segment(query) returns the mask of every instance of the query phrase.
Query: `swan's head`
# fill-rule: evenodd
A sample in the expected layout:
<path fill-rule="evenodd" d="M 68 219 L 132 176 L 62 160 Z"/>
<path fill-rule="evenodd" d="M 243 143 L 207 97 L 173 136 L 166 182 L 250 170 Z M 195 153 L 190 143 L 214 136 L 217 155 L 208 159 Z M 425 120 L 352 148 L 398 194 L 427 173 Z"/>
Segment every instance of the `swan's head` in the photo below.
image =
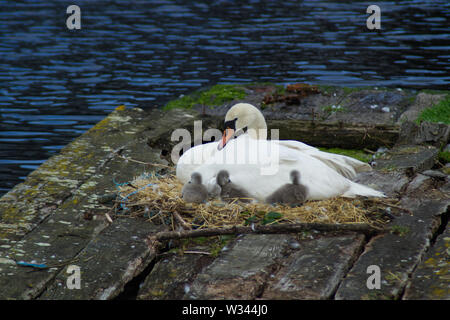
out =
<path fill-rule="evenodd" d="M 217 175 L 216 180 L 217 184 L 222 187 L 228 183 L 230 182 L 229 175 L 228 171 L 224 170 L 221 170 Z"/>
<path fill-rule="evenodd" d="M 219 144 L 218 149 L 221 150 L 229 140 L 238 136 L 243 133 L 248 133 L 251 138 L 258 139 L 267 139 L 267 126 L 263 115 L 257 108 L 250 104 L 246 103 L 238 103 L 229 109 L 225 117 L 225 129 L 222 140 Z"/>
<path fill-rule="evenodd" d="M 300 175 L 299 171 L 295 170 L 292 170 L 290 173 L 290 177 L 293 184 L 298 185 L 300 180 Z"/>
<path fill-rule="evenodd" d="M 201 184 L 202 182 L 202 177 L 199 173 L 195 172 L 193 174 L 192 172 L 190 183 L 197 184 Z"/>

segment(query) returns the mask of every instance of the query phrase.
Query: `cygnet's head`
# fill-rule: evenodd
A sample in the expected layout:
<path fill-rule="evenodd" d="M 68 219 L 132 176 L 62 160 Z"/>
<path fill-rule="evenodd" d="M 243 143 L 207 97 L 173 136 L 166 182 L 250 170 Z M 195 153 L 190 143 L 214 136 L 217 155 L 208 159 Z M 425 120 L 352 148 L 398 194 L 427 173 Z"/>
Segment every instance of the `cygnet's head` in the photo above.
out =
<path fill-rule="evenodd" d="M 228 171 L 224 170 L 221 170 L 217 175 L 216 180 L 217 184 L 222 187 L 223 186 L 230 182 L 229 175 Z"/>
<path fill-rule="evenodd" d="M 193 173 L 192 173 L 190 182 L 196 184 L 201 184 L 202 182 L 202 177 L 199 173 L 195 172 Z"/>
<path fill-rule="evenodd" d="M 300 175 L 299 171 L 295 170 L 292 170 L 290 173 L 290 178 L 293 184 L 299 184 L 300 179 Z"/>
<path fill-rule="evenodd" d="M 263 115 L 257 108 L 250 104 L 246 103 L 238 103 L 229 109 L 225 117 L 225 129 L 222 140 L 219 144 L 218 149 L 221 150 L 229 140 L 243 133 L 247 132 L 251 138 L 258 139 L 267 139 L 267 125 Z"/>

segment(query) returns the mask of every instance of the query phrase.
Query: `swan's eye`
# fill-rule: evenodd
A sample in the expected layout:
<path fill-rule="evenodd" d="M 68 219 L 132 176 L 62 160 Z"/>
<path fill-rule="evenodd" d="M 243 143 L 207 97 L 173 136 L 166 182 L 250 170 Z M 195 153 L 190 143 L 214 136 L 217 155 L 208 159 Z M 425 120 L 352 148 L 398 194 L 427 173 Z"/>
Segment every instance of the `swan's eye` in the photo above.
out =
<path fill-rule="evenodd" d="M 236 124 L 237 118 L 233 119 L 235 120 L 226 121 L 224 124 L 225 129 L 231 129 L 236 130 Z"/>

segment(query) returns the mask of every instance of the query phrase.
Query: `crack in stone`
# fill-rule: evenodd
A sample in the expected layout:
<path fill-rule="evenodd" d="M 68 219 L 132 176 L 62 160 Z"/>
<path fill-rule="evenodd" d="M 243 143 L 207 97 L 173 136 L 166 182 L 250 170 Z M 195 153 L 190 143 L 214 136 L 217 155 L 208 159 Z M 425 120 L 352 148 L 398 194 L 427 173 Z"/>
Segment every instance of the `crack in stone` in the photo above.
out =
<path fill-rule="evenodd" d="M 447 226 L 450 215 L 450 209 L 448 205 L 446 212 L 441 214 L 440 217 L 441 221 L 439 226 L 433 234 L 430 240 L 428 247 L 423 252 L 417 262 L 413 267 L 411 271 L 407 275 L 408 277 L 401 289 L 398 296 L 398 300 L 402 300 L 404 296 L 406 289 L 411 282 L 417 269 L 423 261 L 423 260 L 426 255 L 434 246 L 439 235 L 443 234 Z"/>

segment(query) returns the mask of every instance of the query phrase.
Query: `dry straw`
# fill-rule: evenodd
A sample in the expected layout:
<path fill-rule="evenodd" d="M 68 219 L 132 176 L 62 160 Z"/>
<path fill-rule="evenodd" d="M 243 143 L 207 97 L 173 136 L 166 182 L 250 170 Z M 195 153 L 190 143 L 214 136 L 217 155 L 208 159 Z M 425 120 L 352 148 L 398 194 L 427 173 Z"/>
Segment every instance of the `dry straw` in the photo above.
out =
<path fill-rule="evenodd" d="M 131 216 L 142 216 L 156 223 L 164 223 L 170 225 L 175 229 L 176 222 L 175 212 L 185 221 L 187 225 L 197 228 L 214 228 L 245 225 L 252 223 L 269 224 L 279 222 L 285 222 L 297 223 L 301 222 L 338 223 L 366 223 L 372 225 L 379 225 L 385 223 L 386 217 L 382 214 L 389 205 L 388 200 L 381 202 L 364 198 L 338 198 L 316 201 L 308 201 L 299 207 L 292 207 L 279 205 L 275 206 L 262 203 L 244 203 L 236 201 L 229 203 L 222 202 L 218 199 L 211 200 L 204 204 L 198 204 L 186 203 L 181 197 L 182 185 L 172 173 L 161 176 L 151 173 L 138 177 L 128 184 L 119 186 L 120 192 L 117 200 L 123 208 L 126 208 Z"/>

